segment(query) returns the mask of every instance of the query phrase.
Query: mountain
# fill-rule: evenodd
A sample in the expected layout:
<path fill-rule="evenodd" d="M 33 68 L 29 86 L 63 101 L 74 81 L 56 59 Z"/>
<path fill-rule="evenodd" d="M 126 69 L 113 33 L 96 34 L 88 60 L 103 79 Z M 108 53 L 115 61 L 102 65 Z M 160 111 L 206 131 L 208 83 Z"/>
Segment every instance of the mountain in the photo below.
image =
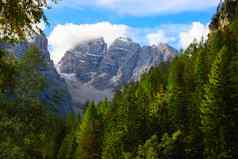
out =
<path fill-rule="evenodd" d="M 238 1 L 236 0 L 221 0 L 220 3 L 217 8 L 217 13 L 214 15 L 210 24 L 209 27 L 211 31 L 219 30 L 219 29 L 221 30 L 225 28 L 225 26 L 229 25 L 229 24 L 237 19 L 238 15 Z"/>
<path fill-rule="evenodd" d="M 48 49 L 48 42 L 47 38 L 43 35 L 40 35 L 35 37 L 28 41 L 18 43 L 14 44 L 0 43 L 0 48 L 6 50 L 10 53 L 14 55 L 18 58 L 21 58 L 32 44 L 36 45 L 39 49 L 45 63 L 46 65 L 40 69 L 41 73 L 45 76 L 47 82 L 47 86 L 46 90 L 42 93 L 42 100 L 44 100 L 51 105 L 56 105 L 49 109 L 52 109 L 57 112 L 62 116 L 66 116 L 69 112 L 72 112 L 71 101 L 71 97 L 68 91 L 67 86 L 63 78 L 60 77 L 56 70 L 52 60 L 50 59 L 50 55 Z"/>
<path fill-rule="evenodd" d="M 138 43 L 133 42 L 130 38 L 121 37 L 118 38 L 108 47 L 103 38 L 99 38 L 85 41 L 80 43 L 72 49 L 66 52 L 65 54 L 58 64 L 58 70 L 63 78 L 65 79 L 73 100 L 74 110 L 77 112 L 81 110 L 83 104 L 90 100 L 99 101 L 106 97 L 111 98 L 114 92 L 122 86 L 130 82 L 139 80 L 141 74 L 148 71 L 152 67 L 157 65 L 163 61 L 168 61 L 174 57 L 178 53 L 175 49 L 166 44 L 161 44 L 150 46 L 145 46 L 141 47 Z"/>

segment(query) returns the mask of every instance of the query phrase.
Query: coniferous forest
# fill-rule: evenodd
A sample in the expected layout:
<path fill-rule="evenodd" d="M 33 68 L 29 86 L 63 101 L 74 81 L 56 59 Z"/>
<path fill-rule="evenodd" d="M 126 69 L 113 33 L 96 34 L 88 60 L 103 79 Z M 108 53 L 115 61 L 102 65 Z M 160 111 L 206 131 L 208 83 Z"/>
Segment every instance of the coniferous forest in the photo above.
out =
<path fill-rule="evenodd" d="M 162 63 L 157 67 L 152 68 L 149 72 L 144 74 L 138 82 L 130 83 L 117 92 L 112 100 L 106 99 L 98 104 L 87 102 L 83 115 L 69 114 L 66 120 L 47 109 L 49 106 L 40 99 L 40 94 L 47 86 L 44 78 L 38 71 L 47 64 L 43 63 L 37 47 L 32 46 L 20 61 L 3 49 L 0 53 L 0 159 L 238 159 L 238 153 L 238 2 L 233 0 L 226 0 L 211 20 L 209 38 L 198 43 L 196 41 L 171 61 Z M 40 11 L 33 14 L 38 14 L 35 20 L 28 21 L 22 17 L 24 24 L 10 18 L 6 19 L 0 19 L 1 23 L 8 26 L 6 33 L 13 31 L 14 35 L 8 34 L 0 41 L 10 41 L 17 36 L 20 40 L 23 35 L 18 25 L 25 25 L 25 22 L 34 23 L 44 15 Z M 12 9 L 10 3 L 8 10 Z M 10 14 L 5 14 L 10 17 Z"/>

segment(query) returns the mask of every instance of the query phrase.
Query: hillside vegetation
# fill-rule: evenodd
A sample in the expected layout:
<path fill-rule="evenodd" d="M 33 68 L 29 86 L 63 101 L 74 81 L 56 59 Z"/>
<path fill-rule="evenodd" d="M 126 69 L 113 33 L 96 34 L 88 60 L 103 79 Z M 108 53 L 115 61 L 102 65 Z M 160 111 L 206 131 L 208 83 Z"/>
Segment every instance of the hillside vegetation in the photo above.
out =
<path fill-rule="evenodd" d="M 72 126 L 69 130 L 62 144 L 58 157 L 61 159 L 69 158 L 90 159 L 100 158 L 105 159 L 158 159 L 213 159 L 238 158 L 238 67 L 238 36 L 237 1 L 231 1 L 227 0 L 221 5 L 210 26 L 211 31 L 208 40 L 193 44 L 170 63 L 162 63 L 159 67 L 151 69 L 149 73 L 145 74 L 139 82 L 129 84 L 121 90 L 117 92 L 112 101 L 105 100 L 97 105 L 93 103 L 88 103 L 87 108 L 80 123 Z"/>
<path fill-rule="evenodd" d="M 39 71 L 44 65 L 38 50 L 33 45 L 21 60 L 17 60 L 5 51 L 1 50 L 0 57 L 0 159 L 130 159 L 238 159 L 238 153 L 238 2 L 233 0 L 225 0 L 210 24 L 211 30 L 207 41 L 192 44 L 183 52 L 170 62 L 164 63 L 144 74 L 140 81 L 129 84 L 117 92 L 111 101 L 105 100 L 97 104 L 90 102 L 86 104 L 86 108 L 82 117 L 76 117 L 70 113 L 65 121 L 49 110 L 49 106 L 41 100 L 40 95 L 46 86 L 44 78 Z"/>

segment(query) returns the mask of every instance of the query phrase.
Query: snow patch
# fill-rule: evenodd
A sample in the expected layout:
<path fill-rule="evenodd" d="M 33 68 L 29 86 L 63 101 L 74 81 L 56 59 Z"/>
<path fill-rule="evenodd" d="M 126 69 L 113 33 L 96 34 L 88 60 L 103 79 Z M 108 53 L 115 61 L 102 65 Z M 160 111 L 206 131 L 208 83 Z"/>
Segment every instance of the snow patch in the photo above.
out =
<path fill-rule="evenodd" d="M 101 57 L 104 55 L 93 54 L 87 53 L 88 56 Z"/>

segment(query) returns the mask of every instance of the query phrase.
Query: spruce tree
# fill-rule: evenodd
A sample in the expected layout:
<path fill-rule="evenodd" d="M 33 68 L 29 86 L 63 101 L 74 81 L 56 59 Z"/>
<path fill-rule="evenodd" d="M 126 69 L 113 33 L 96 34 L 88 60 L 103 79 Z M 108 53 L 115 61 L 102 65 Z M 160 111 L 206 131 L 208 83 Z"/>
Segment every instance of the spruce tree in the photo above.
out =
<path fill-rule="evenodd" d="M 84 114 L 80 127 L 79 133 L 76 132 L 76 136 L 78 141 L 78 145 L 76 149 L 75 159 L 95 159 L 100 158 L 100 151 L 101 153 L 100 147 L 99 138 L 101 127 L 101 123 L 98 119 L 98 114 L 96 109 L 94 103 L 89 103 L 89 105 L 87 108 L 87 109 Z"/>
<path fill-rule="evenodd" d="M 208 84 L 205 85 L 205 89 L 204 100 L 202 101 L 201 108 L 201 115 L 202 129 L 204 137 L 204 142 L 205 146 L 204 153 L 204 157 L 208 159 L 218 158 L 225 158 L 228 152 L 226 150 L 225 152 L 224 125 L 225 127 L 224 118 L 224 108 L 225 104 L 224 97 L 224 74 L 225 76 L 224 68 L 226 67 L 226 63 L 227 53 L 228 51 L 226 47 L 223 47 L 223 48 L 218 54 L 212 66 L 211 71 L 209 75 L 209 79 Z"/>

